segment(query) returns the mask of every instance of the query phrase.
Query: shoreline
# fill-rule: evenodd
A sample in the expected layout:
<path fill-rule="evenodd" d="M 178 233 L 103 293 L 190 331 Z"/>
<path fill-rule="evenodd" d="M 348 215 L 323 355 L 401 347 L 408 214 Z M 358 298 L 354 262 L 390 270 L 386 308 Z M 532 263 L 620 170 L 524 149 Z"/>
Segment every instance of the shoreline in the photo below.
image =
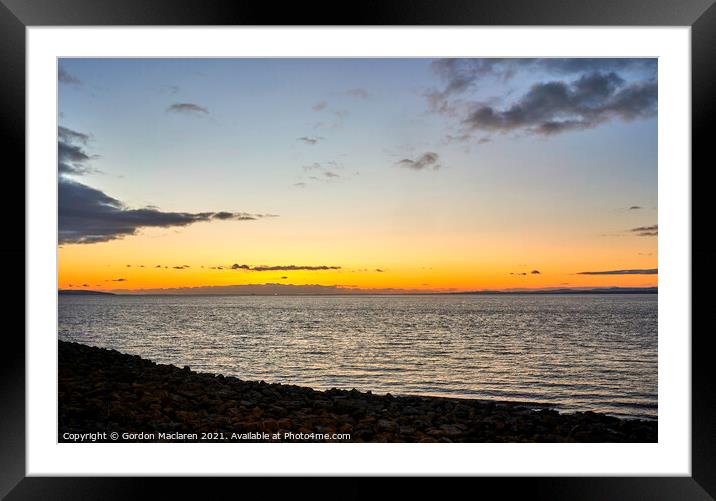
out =
<path fill-rule="evenodd" d="M 391 396 L 353 390 L 320 390 L 292 385 L 241 380 L 235 377 L 194 372 L 190 368 L 159 364 L 141 357 L 72 342 L 58 341 L 58 442 L 65 442 L 441 442 L 658 442 L 658 421 L 619 418 L 592 412 L 560 413 L 551 408 L 538 404 L 430 396 Z M 111 433 L 118 433 L 119 439 L 110 438 Z"/>

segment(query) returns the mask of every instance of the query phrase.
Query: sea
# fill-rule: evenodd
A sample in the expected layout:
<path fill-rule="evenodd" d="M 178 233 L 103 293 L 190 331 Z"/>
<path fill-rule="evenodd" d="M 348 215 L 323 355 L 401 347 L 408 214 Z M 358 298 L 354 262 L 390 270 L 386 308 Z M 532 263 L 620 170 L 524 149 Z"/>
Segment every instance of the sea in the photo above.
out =
<path fill-rule="evenodd" d="M 142 356 L 159 363 L 245 379 L 306 386 L 318 389 L 342 388 L 398 395 L 423 395 L 520 402 L 538 406 L 547 405 L 562 412 L 591 411 L 627 418 L 657 419 L 657 342 L 658 294 L 550 295 L 502 294 L 498 295 L 205 296 L 60 296 L 58 308 L 58 338 Z"/>

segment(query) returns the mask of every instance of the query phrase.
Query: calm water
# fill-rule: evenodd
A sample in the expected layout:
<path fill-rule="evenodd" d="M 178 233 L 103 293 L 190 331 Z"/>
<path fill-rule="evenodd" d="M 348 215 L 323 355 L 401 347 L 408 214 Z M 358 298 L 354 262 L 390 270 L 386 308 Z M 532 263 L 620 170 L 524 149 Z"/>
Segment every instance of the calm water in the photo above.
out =
<path fill-rule="evenodd" d="M 560 295 L 538 296 L 512 295 L 504 296 L 190 297 L 66 297 L 59 298 L 59 338 L 136 354 L 155 361 L 252 380 L 289 383 L 317 388 L 354 388 L 381 393 L 436 395 L 549 403 L 562 410 L 592 410 L 623 416 L 657 418 L 657 295 Z"/>

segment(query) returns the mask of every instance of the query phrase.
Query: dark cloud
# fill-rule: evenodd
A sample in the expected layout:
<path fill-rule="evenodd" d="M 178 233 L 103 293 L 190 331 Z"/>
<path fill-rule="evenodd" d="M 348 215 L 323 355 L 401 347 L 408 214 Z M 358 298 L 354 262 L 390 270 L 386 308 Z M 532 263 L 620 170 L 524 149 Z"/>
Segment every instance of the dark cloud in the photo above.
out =
<path fill-rule="evenodd" d="M 272 266 L 257 266 L 253 267 L 243 264 L 233 264 L 230 268 L 234 270 L 239 270 L 259 272 L 274 271 L 298 271 L 302 270 L 311 271 L 338 270 L 342 268 L 339 266 L 327 266 L 323 265 L 317 266 L 300 266 L 294 265 Z"/>
<path fill-rule="evenodd" d="M 525 272 L 511 272 L 510 275 L 525 276 L 528 274 Z"/>
<path fill-rule="evenodd" d="M 67 72 L 63 67 L 59 67 L 58 72 L 58 82 L 65 84 L 69 84 L 80 85 L 81 81 L 76 77 Z"/>
<path fill-rule="evenodd" d="M 432 62 L 433 71 L 444 81 L 444 88 L 427 92 L 428 103 L 432 111 L 459 118 L 461 137 L 477 131 L 496 132 L 502 133 L 516 131 L 545 135 L 552 135 L 567 131 L 588 129 L 613 120 L 631 121 L 656 116 L 657 109 L 656 59 L 520 59 L 495 59 L 443 59 Z M 504 83 L 518 73 L 543 75 L 546 81 L 535 83 L 521 96 L 507 104 L 488 103 L 463 99 L 462 95 L 480 90 L 480 84 L 488 79 Z M 547 80 L 556 75 L 561 79 Z"/>
<path fill-rule="evenodd" d="M 658 269 L 628 269 L 624 270 L 595 271 L 580 272 L 576 274 L 583 275 L 649 275 L 658 274 Z"/>
<path fill-rule="evenodd" d="M 177 212 L 164 212 L 155 207 L 149 207 L 134 209 L 128 207 L 120 201 L 99 190 L 65 177 L 71 174 L 77 175 L 86 173 L 90 170 L 87 164 L 91 157 L 77 143 L 86 144 L 90 136 L 61 126 L 58 130 L 58 170 L 60 174 L 58 182 L 58 239 L 60 244 L 104 242 L 135 234 L 142 227 L 161 227 L 184 226 L 198 222 L 217 220 L 252 220 L 276 216 L 272 214 L 252 214 L 244 212 L 205 212 L 199 213 Z"/>
<path fill-rule="evenodd" d="M 415 159 L 404 158 L 396 162 L 399 166 L 415 170 L 424 170 L 430 168 L 434 170 L 437 170 L 441 168 L 439 161 L 439 154 L 432 152 L 427 152 Z"/>
<path fill-rule="evenodd" d="M 281 279 L 288 279 L 288 276 L 282 276 Z"/>
<path fill-rule="evenodd" d="M 542 273 L 538 270 L 533 270 L 529 273 L 534 274 L 540 274 Z"/>
<path fill-rule="evenodd" d="M 147 208 L 133 209 L 126 207 L 123 203 L 99 190 L 64 177 L 59 177 L 58 189 L 59 244 L 104 242 L 136 234 L 139 228 L 183 226 L 199 222 L 204 222 L 216 219 L 216 214 L 221 214 L 220 219 L 248 220 L 256 217 L 247 217 L 246 213 L 223 213 L 205 212 L 199 213 L 177 212 L 168 212 Z"/>
<path fill-rule="evenodd" d="M 375 269 L 375 273 L 376 272 L 382 273 L 386 271 L 385 270 L 379 269 Z"/>
<path fill-rule="evenodd" d="M 90 138 L 88 134 L 81 133 L 59 125 L 58 130 L 58 135 L 61 140 L 70 143 L 78 143 L 87 144 Z"/>
<path fill-rule="evenodd" d="M 91 159 L 90 155 L 86 152 L 83 146 L 87 144 L 89 140 L 89 135 L 82 133 L 60 126 L 58 129 L 58 173 L 61 175 L 84 175 L 94 170 L 87 164 Z"/>
<path fill-rule="evenodd" d="M 128 280 L 124 278 L 118 278 L 116 279 L 112 279 L 109 281 L 118 282 L 123 282 Z"/>
<path fill-rule="evenodd" d="M 255 220 L 259 218 L 268 217 L 275 217 L 271 215 L 253 214 L 241 212 L 230 212 L 222 211 L 211 214 L 211 219 L 224 220 Z"/>
<path fill-rule="evenodd" d="M 650 226 L 644 226 L 633 228 L 628 231 L 635 233 L 639 236 L 658 236 L 658 225 L 652 225 Z"/>
<path fill-rule="evenodd" d="M 333 178 L 337 178 L 341 176 L 331 171 L 324 171 L 323 173 L 325 177 L 333 179 Z"/>
<path fill-rule="evenodd" d="M 346 94 L 352 97 L 358 98 L 361 99 L 367 99 L 370 95 L 365 89 L 359 88 L 354 88 L 346 91 Z"/>
<path fill-rule="evenodd" d="M 91 168 L 86 165 L 90 158 L 83 150 L 81 147 L 63 142 L 58 142 L 58 172 L 62 175 L 82 175 L 91 171 Z"/>
<path fill-rule="evenodd" d="M 174 103 L 167 108 L 167 112 L 183 113 L 196 114 L 209 114 L 208 109 L 202 106 L 198 105 L 194 103 Z"/>
<path fill-rule="evenodd" d="M 639 210 L 643 208 L 640 206 L 631 206 L 627 209 L 630 210 Z"/>
<path fill-rule="evenodd" d="M 473 105 L 463 123 L 469 130 L 482 130 L 492 132 L 507 132 L 517 130 L 546 135 L 550 135 L 572 130 L 592 128 L 604 122 L 617 118 L 626 121 L 655 116 L 657 107 L 657 86 L 656 82 L 636 83 L 625 86 L 625 82 L 614 73 L 605 74 L 593 73 L 570 83 L 555 81 L 536 84 L 516 103 L 504 109 L 499 109 L 486 105 Z"/>
<path fill-rule="evenodd" d="M 325 138 L 318 136 L 303 136 L 296 139 L 308 145 L 315 145 L 319 142 Z"/>
<path fill-rule="evenodd" d="M 190 266 L 188 265 L 177 265 L 179 266 L 174 266 L 172 267 L 173 269 L 182 270 L 190 268 Z"/>
<path fill-rule="evenodd" d="M 556 75 L 569 75 L 600 72 L 635 71 L 648 76 L 656 77 L 657 59 L 649 58 L 636 59 L 632 58 L 487 58 L 453 59 L 435 59 L 431 64 L 433 70 L 445 83 L 445 87 L 439 93 L 446 97 L 468 91 L 488 79 L 506 82 L 519 73 L 528 73 L 533 74 L 537 72 Z"/>

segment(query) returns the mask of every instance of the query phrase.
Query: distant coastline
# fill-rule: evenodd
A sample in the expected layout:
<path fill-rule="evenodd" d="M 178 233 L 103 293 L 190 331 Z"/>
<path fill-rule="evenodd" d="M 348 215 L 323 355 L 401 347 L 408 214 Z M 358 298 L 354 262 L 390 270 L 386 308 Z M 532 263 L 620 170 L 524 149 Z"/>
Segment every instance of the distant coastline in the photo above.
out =
<path fill-rule="evenodd" d="M 486 291 L 451 292 L 447 294 L 462 295 L 491 295 L 495 294 L 506 295 L 520 294 L 527 295 L 537 295 L 552 294 L 556 295 L 583 294 L 658 294 L 658 287 L 633 288 L 615 287 L 607 288 L 579 289 L 562 288 L 558 289 L 523 290 L 505 291 L 496 290 Z"/>
<path fill-rule="evenodd" d="M 58 289 L 58 295 L 100 295 L 113 296 L 118 294 L 111 292 L 98 291 L 90 290 L 78 290 Z"/>
<path fill-rule="evenodd" d="M 658 287 L 629 288 L 623 287 L 607 287 L 603 288 L 566 288 L 544 289 L 491 290 L 430 292 L 408 291 L 404 292 L 394 291 L 381 292 L 380 290 L 370 291 L 363 290 L 353 292 L 349 290 L 339 290 L 332 288 L 326 291 L 320 291 L 312 290 L 304 292 L 300 290 L 288 290 L 259 292 L 233 291 L 213 291 L 208 288 L 189 288 L 180 290 L 174 289 L 163 292 L 141 292 L 127 291 L 111 292 L 88 290 L 58 290 L 58 295 L 96 295 L 119 296 L 247 296 L 370 296 L 378 295 L 391 296 L 413 296 L 417 295 L 434 296 L 477 295 L 592 295 L 615 294 L 658 294 Z"/>

